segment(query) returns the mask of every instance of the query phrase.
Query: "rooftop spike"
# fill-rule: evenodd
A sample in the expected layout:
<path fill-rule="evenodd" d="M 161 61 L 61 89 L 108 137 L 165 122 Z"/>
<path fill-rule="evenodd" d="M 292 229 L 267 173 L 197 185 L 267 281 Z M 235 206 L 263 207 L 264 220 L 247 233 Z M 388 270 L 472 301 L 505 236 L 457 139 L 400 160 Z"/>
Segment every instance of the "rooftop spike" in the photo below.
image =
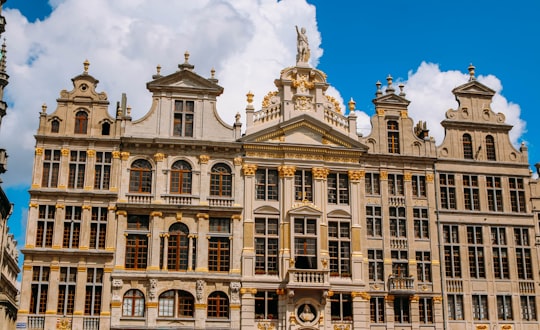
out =
<path fill-rule="evenodd" d="M 354 113 L 355 109 L 355 106 L 356 104 L 352 97 L 351 97 L 350 101 L 348 103 L 349 111 L 350 113 Z"/>
<path fill-rule="evenodd" d="M 386 94 L 391 93 L 392 93 L 396 90 L 392 87 L 392 83 L 393 77 L 389 74 L 387 78 L 386 77 L 387 83 L 387 85 Z"/>
<path fill-rule="evenodd" d="M 375 94 L 377 98 L 378 97 L 382 95 L 382 91 L 381 89 L 382 83 L 379 81 L 376 82 L 377 89 Z"/>
<path fill-rule="evenodd" d="M 470 81 L 476 80 L 475 75 L 475 65 L 474 67 L 472 63 L 471 63 L 468 68 L 469 74 L 470 75 L 469 80 Z"/>
<path fill-rule="evenodd" d="M 194 65 L 193 65 L 189 63 L 189 59 L 190 53 L 186 50 L 184 54 L 184 56 L 185 60 L 183 64 L 179 64 L 178 66 L 180 70 L 190 70 L 190 71 L 194 69 Z"/>
<path fill-rule="evenodd" d="M 88 71 L 90 63 L 87 58 L 83 63 L 84 71 L 83 73 L 86 74 L 88 74 Z"/>

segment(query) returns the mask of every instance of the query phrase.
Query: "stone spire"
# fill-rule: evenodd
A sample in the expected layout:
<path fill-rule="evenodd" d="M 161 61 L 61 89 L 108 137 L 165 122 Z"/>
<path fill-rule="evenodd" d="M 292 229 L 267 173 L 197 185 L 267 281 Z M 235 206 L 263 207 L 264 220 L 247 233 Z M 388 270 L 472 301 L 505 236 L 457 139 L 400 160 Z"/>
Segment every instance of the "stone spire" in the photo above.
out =
<path fill-rule="evenodd" d="M 193 65 L 189 63 L 189 58 L 190 54 L 187 50 L 184 54 L 184 56 L 185 60 L 183 64 L 179 64 L 178 66 L 180 70 L 187 70 L 191 71 L 194 69 L 194 65 Z"/>

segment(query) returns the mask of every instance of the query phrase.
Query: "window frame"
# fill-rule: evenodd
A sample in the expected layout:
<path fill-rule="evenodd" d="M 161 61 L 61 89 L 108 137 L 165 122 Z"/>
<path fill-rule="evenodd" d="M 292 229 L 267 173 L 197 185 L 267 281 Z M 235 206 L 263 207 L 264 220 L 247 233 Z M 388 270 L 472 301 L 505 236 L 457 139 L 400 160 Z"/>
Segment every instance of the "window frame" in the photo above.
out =
<path fill-rule="evenodd" d="M 75 292 L 77 284 L 77 267 L 60 267 L 60 275 L 58 283 L 58 290 L 57 313 L 59 315 L 73 315 L 75 304 Z"/>
<path fill-rule="evenodd" d="M 46 149 L 43 154 L 42 177 L 41 186 L 44 188 L 58 188 L 59 175 L 61 162 L 61 150 L 51 149 Z"/>
<path fill-rule="evenodd" d="M 207 317 L 211 319 L 229 319 L 230 315 L 230 310 L 229 299 L 227 295 L 223 292 L 219 291 L 214 291 L 208 296 L 207 301 Z"/>
<path fill-rule="evenodd" d="M 210 196 L 215 197 L 232 197 L 233 185 L 233 174 L 230 166 L 224 163 L 218 163 L 213 166 L 212 167 L 210 175 Z"/>
<path fill-rule="evenodd" d="M 279 174 L 277 169 L 269 168 L 260 168 L 256 170 L 255 177 L 255 196 L 256 200 L 275 201 L 279 201 Z"/>
<path fill-rule="evenodd" d="M 328 219 L 328 245 L 329 261 L 330 277 L 337 277 L 348 278 L 352 276 L 351 257 L 352 252 L 351 247 L 351 221 L 348 219 Z M 335 231 L 331 230 L 334 225 L 335 227 Z M 333 235 L 334 231 L 336 235 Z"/>
<path fill-rule="evenodd" d="M 456 191 L 455 174 L 441 173 L 439 175 L 439 181 L 440 199 L 441 203 L 440 205 L 441 209 L 457 209 L 456 200 Z"/>
<path fill-rule="evenodd" d="M 277 275 L 279 271 L 279 246 L 280 242 L 279 237 L 279 218 L 272 216 L 265 217 L 261 216 L 256 216 L 255 219 L 254 235 L 255 253 L 255 264 L 254 266 L 256 275 L 260 275 L 264 274 L 271 275 Z M 271 230 L 271 225 L 276 227 Z"/>
<path fill-rule="evenodd" d="M 108 190 L 110 186 L 111 173 L 112 163 L 112 153 L 110 152 L 97 151 L 96 153 L 94 169 L 95 169 L 94 178 L 94 189 L 101 190 Z"/>
<path fill-rule="evenodd" d="M 313 175 L 311 169 L 296 169 L 294 176 L 295 201 L 313 201 Z"/>
<path fill-rule="evenodd" d="M 353 301 L 351 293 L 342 293 L 334 293 L 330 298 L 330 314 L 332 322 L 353 322 Z"/>
<path fill-rule="evenodd" d="M 47 309 L 47 305 L 50 274 L 50 267 L 46 266 L 32 266 L 31 292 L 30 301 L 30 309 L 29 307 L 30 314 L 39 315 L 45 315 Z"/>
<path fill-rule="evenodd" d="M 153 189 L 153 168 L 151 162 L 145 159 L 137 159 L 132 162 L 129 171 L 129 193 L 147 194 L 151 194 Z"/>
<path fill-rule="evenodd" d="M 427 208 L 419 207 L 414 207 L 413 210 L 413 222 L 415 239 L 421 240 L 430 238 L 429 219 L 429 211 Z"/>
<path fill-rule="evenodd" d="M 400 154 L 400 142 L 399 125 L 398 121 L 394 120 L 388 120 L 387 123 L 387 139 L 388 153 L 393 154 Z"/>
<path fill-rule="evenodd" d="M 192 192 L 192 168 L 188 161 L 182 160 L 177 160 L 172 164 L 169 175 L 169 192 L 172 194 L 185 194 L 190 195 Z"/>
<path fill-rule="evenodd" d="M 75 116 L 74 127 L 74 134 L 87 134 L 88 129 L 89 115 L 87 111 L 82 109 L 80 109 L 76 112 Z"/>
<path fill-rule="evenodd" d="M 145 316 L 145 297 L 143 292 L 137 289 L 130 289 L 124 293 L 123 297 L 122 306 L 122 316 L 124 317 L 141 318 Z"/>
<path fill-rule="evenodd" d="M 462 137 L 463 157 L 464 159 L 468 159 L 470 160 L 474 159 L 473 143 L 471 135 L 467 133 L 464 133 Z"/>
<path fill-rule="evenodd" d="M 64 211 L 63 232 L 63 238 L 62 247 L 64 248 L 73 249 L 78 248 L 81 240 L 82 211 L 82 207 L 78 206 L 66 206 Z"/>
<path fill-rule="evenodd" d="M 366 205 L 366 218 L 367 236 L 370 238 L 382 238 L 382 222 L 383 216 L 382 211 L 382 207 L 378 205 Z"/>
<path fill-rule="evenodd" d="M 279 316 L 279 297 L 275 291 L 263 290 L 257 290 L 254 297 L 255 303 L 254 310 L 255 316 L 255 320 L 277 320 Z"/>
<path fill-rule="evenodd" d="M 86 290 L 85 295 L 85 315 L 94 316 L 99 316 L 101 312 L 103 291 L 103 282 L 104 268 L 87 268 Z"/>
<path fill-rule="evenodd" d="M 464 203 L 464 207 L 466 210 L 477 211 L 481 210 L 480 209 L 479 184 L 477 175 L 462 175 L 463 183 Z"/>
<path fill-rule="evenodd" d="M 328 174 L 327 179 L 327 185 L 328 203 L 332 204 L 343 205 L 349 205 L 349 200 L 350 196 L 349 189 L 349 181 L 348 174 L 346 173 L 333 172 Z"/>
<path fill-rule="evenodd" d="M 469 265 L 469 274 L 472 278 L 481 279 L 486 279 L 486 266 L 483 235 L 482 226 L 467 226 L 468 259 Z"/>
<path fill-rule="evenodd" d="M 195 100 L 174 100 L 173 107 L 174 105 L 173 116 L 173 125 L 172 129 L 173 133 L 172 135 L 176 137 L 185 137 L 192 138 L 194 137 L 195 129 L 194 121 L 195 119 Z"/>

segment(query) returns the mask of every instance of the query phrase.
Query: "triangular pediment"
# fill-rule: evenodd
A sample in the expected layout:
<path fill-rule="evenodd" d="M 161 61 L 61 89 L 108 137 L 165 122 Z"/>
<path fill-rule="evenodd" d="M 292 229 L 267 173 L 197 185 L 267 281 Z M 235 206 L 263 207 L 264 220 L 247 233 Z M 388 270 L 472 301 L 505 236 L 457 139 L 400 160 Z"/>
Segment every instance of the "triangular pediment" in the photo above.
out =
<path fill-rule="evenodd" d="M 223 88 L 209 79 L 204 78 L 189 70 L 181 70 L 172 74 L 158 78 L 147 83 L 147 87 L 150 91 L 161 90 L 165 89 L 166 90 L 191 91 L 195 92 L 200 91 L 205 91 L 211 94 L 219 95 L 223 92 Z"/>
<path fill-rule="evenodd" d="M 321 210 L 314 204 L 308 201 L 306 201 L 293 205 L 289 212 L 290 215 L 303 216 L 321 216 L 322 214 Z"/>
<path fill-rule="evenodd" d="M 367 151 L 367 146 L 358 141 L 326 124 L 319 121 L 307 115 L 302 115 L 266 128 L 243 137 L 240 141 L 250 143 L 268 143 L 317 146 L 349 148 L 355 148 Z"/>
<path fill-rule="evenodd" d="M 400 106 L 407 107 L 410 103 L 410 101 L 399 95 L 393 93 L 389 93 L 379 97 L 373 100 L 373 104 L 374 103 L 378 105 L 387 105 Z"/>
<path fill-rule="evenodd" d="M 480 95 L 489 96 L 493 96 L 496 92 L 490 88 L 479 82 L 475 80 L 474 80 L 467 83 L 457 87 L 452 90 L 452 91 L 455 95 L 466 94 Z"/>

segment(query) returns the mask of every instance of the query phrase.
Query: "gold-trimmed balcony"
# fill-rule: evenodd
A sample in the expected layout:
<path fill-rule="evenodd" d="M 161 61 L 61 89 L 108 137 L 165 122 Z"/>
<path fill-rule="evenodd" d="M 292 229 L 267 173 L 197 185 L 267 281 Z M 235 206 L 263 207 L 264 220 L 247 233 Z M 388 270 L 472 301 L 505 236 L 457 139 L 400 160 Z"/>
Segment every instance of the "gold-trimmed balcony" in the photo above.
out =
<path fill-rule="evenodd" d="M 329 276 L 329 270 L 302 269 L 292 268 L 288 270 L 288 277 L 287 288 L 297 288 L 320 289 L 330 289 Z"/>

